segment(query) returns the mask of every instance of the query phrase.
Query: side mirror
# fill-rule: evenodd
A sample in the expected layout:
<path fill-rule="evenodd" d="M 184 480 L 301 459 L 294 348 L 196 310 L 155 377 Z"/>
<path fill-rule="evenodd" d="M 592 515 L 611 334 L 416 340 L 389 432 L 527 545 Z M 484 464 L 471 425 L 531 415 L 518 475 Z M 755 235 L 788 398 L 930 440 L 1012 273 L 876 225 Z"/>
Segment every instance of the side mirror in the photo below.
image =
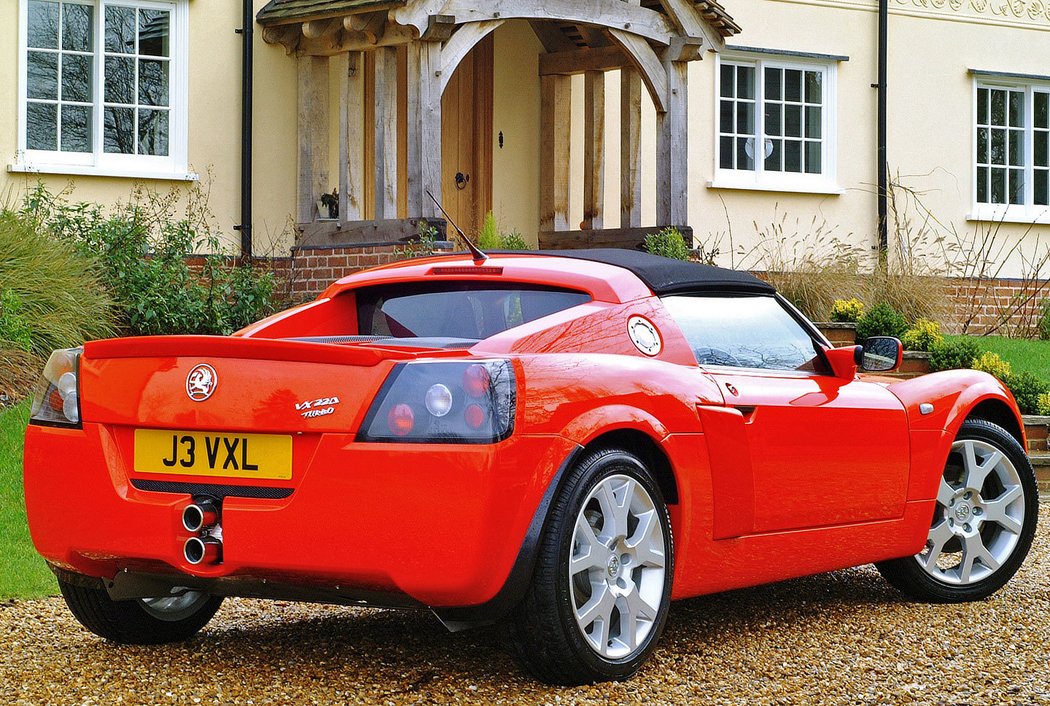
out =
<path fill-rule="evenodd" d="M 887 372 L 895 370 L 900 367 L 903 355 L 903 348 L 900 340 L 894 337 L 882 336 L 875 336 L 865 340 L 861 348 L 859 364 L 860 368 L 867 372 Z"/>

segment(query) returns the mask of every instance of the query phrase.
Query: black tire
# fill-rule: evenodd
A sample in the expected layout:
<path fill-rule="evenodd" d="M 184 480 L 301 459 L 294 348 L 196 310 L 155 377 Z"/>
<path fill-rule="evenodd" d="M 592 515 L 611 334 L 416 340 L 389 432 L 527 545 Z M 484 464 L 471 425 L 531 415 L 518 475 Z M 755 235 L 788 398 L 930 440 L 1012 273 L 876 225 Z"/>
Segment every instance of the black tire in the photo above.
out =
<path fill-rule="evenodd" d="M 66 604 L 79 622 L 96 635 L 116 643 L 142 645 L 170 643 L 186 640 L 202 629 L 211 619 L 222 603 L 222 597 L 204 596 L 187 609 L 173 613 L 162 618 L 160 611 L 151 611 L 143 601 L 137 599 L 118 601 L 112 600 L 104 589 L 85 587 L 59 578 L 59 586 Z"/>
<path fill-rule="evenodd" d="M 653 651 L 666 623 L 670 601 L 673 574 L 674 550 L 667 508 L 659 487 L 641 460 L 625 450 L 603 449 L 588 454 L 573 468 L 552 505 L 538 550 L 537 563 L 530 587 L 524 599 L 504 624 L 504 635 L 510 649 L 525 669 L 539 679 L 551 684 L 572 685 L 625 679 L 634 674 Z M 645 491 L 656 512 L 647 516 L 659 519 L 662 544 L 663 575 L 659 603 L 655 608 L 655 619 L 645 618 L 647 633 L 628 654 L 618 658 L 610 658 L 599 653 L 590 643 L 583 627 L 578 625 L 575 615 L 574 592 L 579 590 L 570 575 L 569 563 L 573 553 L 576 522 L 590 496 L 606 479 L 610 485 L 622 482 L 622 476 L 633 480 Z M 657 596 L 659 573 L 643 574 L 648 562 L 630 558 L 621 566 L 617 557 L 614 564 L 617 586 L 627 587 L 640 598 L 643 584 L 649 596 Z M 615 622 L 610 611 L 608 622 L 619 628 L 624 618 L 617 602 Z M 636 518 L 633 532 L 654 536 L 655 528 L 641 533 L 641 522 Z M 588 517 L 595 535 L 605 533 L 603 517 L 600 533 Z M 597 569 L 589 569 L 586 575 L 589 579 Z M 608 555 L 619 557 L 619 548 Z"/>
<path fill-rule="evenodd" d="M 982 600 L 999 590 L 1017 572 L 1028 553 L 1035 534 L 1038 516 L 1038 491 L 1034 471 L 1028 456 L 1017 440 L 1000 426 L 982 419 L 969 419 L 964 422 L 956 439 L 956 443 L 968 440 L 989 444 L 1004 455 L 1016 470 L 1022 495 L 1024 512 L 1016 542 L 997 568 L 979 580 L 957 583 L 940 580 L 921 566 L 919 562 L 929 548 L 918 555 L 877 563 L 876 568 L 889 583 L 910 597 L 924 601 L 943 603 L 956 603 Z M 947 507 L 938 502 L 931 524 L 931 535 L 940 523 L 957 522 Z M 945 470 L 945 479 L 957 472 L 951 456 Z M 961 551 L 962 545 L 959 540 L 955 540 Z"/>

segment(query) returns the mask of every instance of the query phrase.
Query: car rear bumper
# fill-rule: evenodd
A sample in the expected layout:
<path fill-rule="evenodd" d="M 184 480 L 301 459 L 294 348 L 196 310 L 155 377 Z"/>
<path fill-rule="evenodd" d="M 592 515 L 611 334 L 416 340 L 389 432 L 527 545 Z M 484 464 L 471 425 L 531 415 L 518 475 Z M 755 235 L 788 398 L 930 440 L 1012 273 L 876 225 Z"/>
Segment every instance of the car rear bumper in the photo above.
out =
<path fill-rule="evenodd" d="M 364 444 L 355 442 L 352 435 L 328 434 L 296 439 L 296 449 L 308 454 L 290 483 L 273 497 L 238 497 L 236 489 L 221 500 L 222 563 L 189 565 L 182 552 L 191 533 L 182 526 L 182 511 L 199 488 L 186 482 L 236 485 L 228 479 L 145 477 L 132 471 L 126 429 L 86 423 L 82 430 L 29 426 L 25 448 L 25 490 L 30 529 L 37 550 L 56 568 L 103 579 L 108 589 L 133 593 L 146 585 L 210 586 L 227 595 L 283 596 L 300 590 L 316 599 L 446 607 L 476 606 L 491 600 L 504 587 L 548 484 L 576 445 L 557 436 L 515 436 L 497 445 Z M 257 496 L 266 485 L 252 484 Z"/>

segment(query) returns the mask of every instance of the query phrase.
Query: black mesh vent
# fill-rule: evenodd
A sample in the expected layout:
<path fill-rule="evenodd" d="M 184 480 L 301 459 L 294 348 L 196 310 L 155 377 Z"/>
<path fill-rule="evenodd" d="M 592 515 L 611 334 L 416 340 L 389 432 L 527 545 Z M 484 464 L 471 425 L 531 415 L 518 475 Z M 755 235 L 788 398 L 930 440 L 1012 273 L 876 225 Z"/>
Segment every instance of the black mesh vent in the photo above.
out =
<path fill-rule="evenodd" d="M 132 479 L 130 484 L 137 489 L 145 491 L 196 495 L 205 495 L 221 499 L 227 497 L 238 497 L 268 499 L 283 499 L 289 497 L 293 492 L 293 488 L 275 488 L 212 484 L 159 481 L 140 479 Z"/>

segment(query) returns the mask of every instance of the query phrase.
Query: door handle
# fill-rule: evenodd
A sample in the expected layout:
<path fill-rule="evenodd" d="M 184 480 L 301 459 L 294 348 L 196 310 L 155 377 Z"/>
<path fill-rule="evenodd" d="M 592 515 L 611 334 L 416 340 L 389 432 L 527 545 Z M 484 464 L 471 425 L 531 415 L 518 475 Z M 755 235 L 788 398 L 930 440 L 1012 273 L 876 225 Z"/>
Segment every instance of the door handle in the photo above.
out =
<path fill-rule="evenodd" d="M 741 413 L 745 424 L 749 424 L 754 421 L 755 415 L 757 409 L 755 406 L 745 405 L 733 405 L 733 408 L 737 410 Z"/>
<path fill-rule="evenodd" d="M 456 187 L 459 191 L 465 189 L 470 180 L 469 174 L 465 174 L 462 172 L 457 172 L 454 178 Z"/>

